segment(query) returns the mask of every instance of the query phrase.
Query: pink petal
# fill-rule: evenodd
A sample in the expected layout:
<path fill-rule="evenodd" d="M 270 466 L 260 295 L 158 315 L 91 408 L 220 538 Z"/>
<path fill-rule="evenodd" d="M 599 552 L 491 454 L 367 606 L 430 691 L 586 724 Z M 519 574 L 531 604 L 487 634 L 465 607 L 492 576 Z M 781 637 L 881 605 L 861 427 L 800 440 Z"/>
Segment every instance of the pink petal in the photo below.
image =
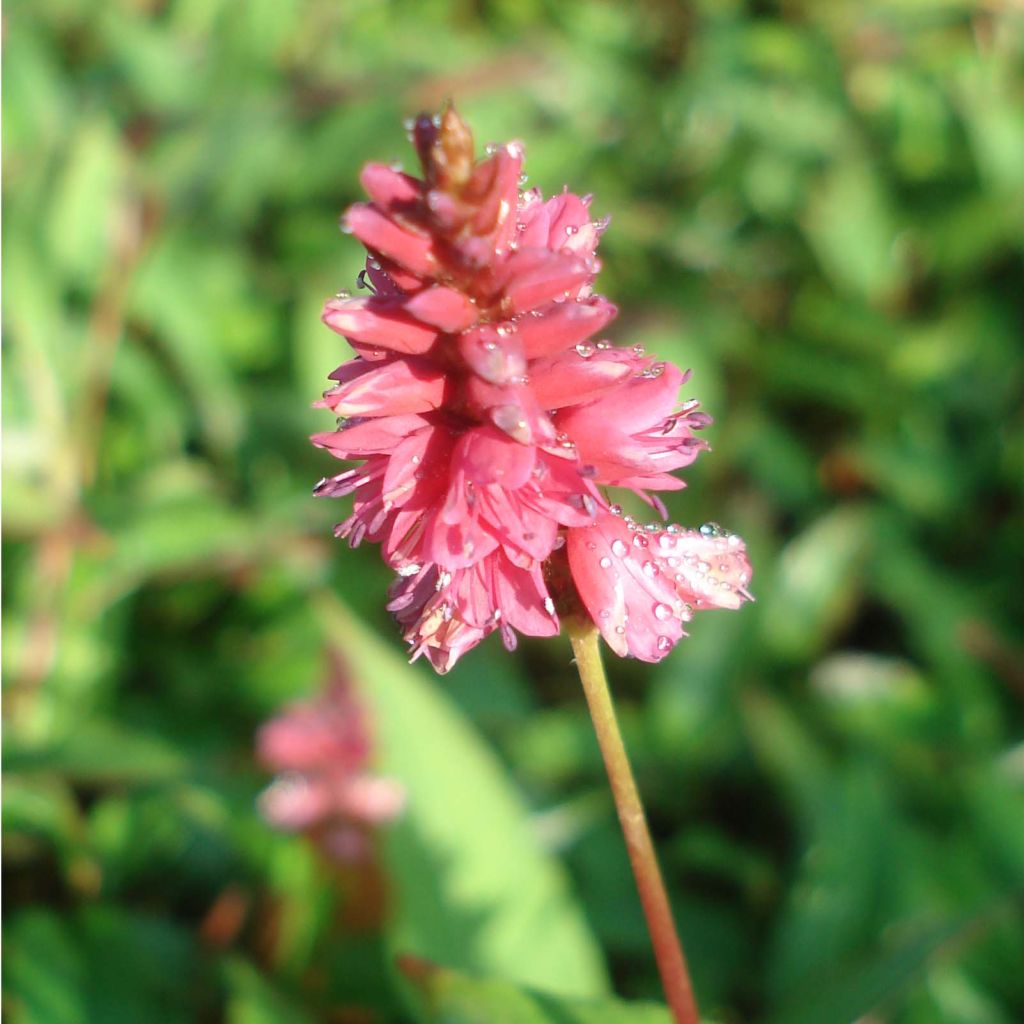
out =
<path fill-rule="evenodd" d="M 377 453 L 389 453 L 400 440 L 432 424 L 420 415 L 408 414 L 370 419 L 347 427 L 343 430 L 314 434 L 311 439 L 315 446 L 326 448 L 340 458 L 358 458 Z"/>
<path fill-rule="evenodd" d="M 411 207 L 421 198 L 421 183 L 416 179 L 381 163 L 367 163 L 360 174 L 360 181 L 365 191 L 377 206 L 386 211 L 396 207 Z"/>
<path fill-rule="evenodd" d="M 475 374 L 490 383 L 499 385 L 508 383 L 525 375 L 527 366 L 518 338 L 502 325 L 483 324 L 459 336 L 458 342 L 460 354 Z"/>
<path fill-rule="evenodd" d="M 559 297 L 565 296 L 591 276 L 591 272 L 583 261 L 571 256 L 556 255 L 544 250 L 533 249 L 518 251 L 505 262 L 499 283 L 503 289 L 502 309 L 510 316 L 534 309 Z"/>
<path fill-rule="evenodd" d="M 419 354 L 427 351 L 437 340 L 438 332 L 410 315 L 392 302 L 374 297 L 329 301 L 325 307 L 322 317 L 324 323 L 351 341 L 408 354 Z"/>
<path fill-rule="evenodd" d="M 477 484 L 497 484 L 512 489 L 522 486 L 529 478 L 536 460 L 536 450 L 532 446 L 516 443 L 495 427 L 480 427 L 468 431 L 457 444 L 452 459 L 452 465 L 465 474 L 467 479 Z"/>
<path fill-rule="evenodd" d="M 381 366 L 354 359 L 351 364 L 362 368 L 360 372 L 326 393 L 323 402 L 338 415 L 345 416 L 371 415 L 376 416 L 426 412 L 440 407 L 443 401 L 447 377 L 438 367 L 425 361 L 411 358 L 390 360 Z"/>
<path fill-rule="evenodd" d="M 405 230 L 373 206 L 362 204 L 353 204 L 345 214 L 345 225 L 368 248 L 384 256 L 417 275 L 427 276 L 437 270 L 437 263 L 433 251 L 433 242 L 431 238 Z"/>
<path fill-rule="evenodd" d="M 437 328 L 446 333 L 456 333 L 469 327 L 478 320 L 479 313 L 475 305 L 462 293 L 451 288 L 438 285 L 421 292 L 405 302 L 405 310 L 418 320 Z"/>
<path fill-rule="evenodd" d="M 601 330 L 617 314 L 617 307 L 600 296 L 582 301 L 563 302 L 525 316 L 517 321 L 519 341 L 527 358 L 535 358 L 562 351 L 586 340 Z"/>
<path fill-rule="evenodd" d="M 602 358 L 602 353 L 589 345 L 584 348 L 581 344 L 579 351 L 572 349 L 557 357 L 532 363 L 530 367 L 531 390 L 540 406 L 546 409 L 556 409 L 568 405 L 582 404 L 593 400 L 631 375 L 631 368 L 623 362 Z"/>

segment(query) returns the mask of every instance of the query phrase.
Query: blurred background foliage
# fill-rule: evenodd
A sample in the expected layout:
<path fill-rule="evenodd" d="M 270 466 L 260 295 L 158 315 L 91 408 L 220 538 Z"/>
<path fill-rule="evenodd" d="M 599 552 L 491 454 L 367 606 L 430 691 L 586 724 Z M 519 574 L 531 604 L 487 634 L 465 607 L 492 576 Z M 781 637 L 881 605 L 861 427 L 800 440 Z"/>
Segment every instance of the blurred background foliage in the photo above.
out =
<path fill-rule="evenodd" d="M 5 1017 L 15 1024 L 372 1021 L 664 1021 L 657 1010 L 587 1009 L 589 996 L 658 999 L 657 979 L 594 742 L 564 641 L 525 644 L 510 658 L 493 638 L 442 681 L 405 663 L 382 601 L 388 578 L 374 550 L 347 551 L 329 537 L 340 507 L 308 496 L 331 462 L 304 439 L 326 423 L 310 406 L 345 347 L 318 319 L 323 300 L 354 283 L 361 251 L 336 228 L 366 159 L 412 161 L 401 121 L 452 96 L 483 142 L 524 139 L 531 186 L 594 193 L 597 215 L 611 214 L 599 287 L 623 308 L 610 336 L 693 367 L 692 391 L 716 417 L 711 444 L 670 509 L 685 524 L 715 518 L 748 538 L 758 604 L 694 622 L 691 637 L 657 668 L 615 662 L 612 679 L 706 1014 L 723 1023 L 1011 1024 L 1024 1018 L 1024 750 L 1022 329 L 1024 325 L 1024 11 L 1010 0 L 702 2 L 579 0 L 7 0 L 4 22 L 4 738 Z M 372 708 L 381 770 L 407 785 L 410 808 L 383 838 L 383 883 L 395 912 L 384 921 L 351 871 L 262 823 L 255 798 L 269 780 L 252 756 L 258 724 L 323 682 L 338 652 Z M 393 953 L 410 952 L 471 973 L 441 977 L 407 965 L 411 990 L 395 975 Z M 571 998 L 556 1009 L 506 981 Z"/>

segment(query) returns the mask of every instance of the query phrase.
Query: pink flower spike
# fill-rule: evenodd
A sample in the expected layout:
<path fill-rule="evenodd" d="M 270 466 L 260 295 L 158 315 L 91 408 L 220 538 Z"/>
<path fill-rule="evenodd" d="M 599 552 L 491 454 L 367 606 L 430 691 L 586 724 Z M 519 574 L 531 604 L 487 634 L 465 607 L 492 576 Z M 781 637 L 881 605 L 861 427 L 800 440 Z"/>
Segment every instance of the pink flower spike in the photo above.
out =
<path fill-rule="evenodd" d="M 680 554 L 646 550 L 658 537 L 610 514 L 607 487 L 628 488 L 663 513 L 657 493 L 684 486 L 675 473 L 708 447 L 698 434 L 711 420 L 678 393 L 689 374 L 634 349 L 595 340 L 618 310 L 594 289 L 598 241 L 608 222 L 591 219 L 589 198 L 564 192 L 546 200 L 537 190 L 520 191 L 521 145 L 493 146 L 477 161 L 470 130 L 450 105 L 437 118 L 422 114 L 414 123 L 412 138 L 422 166 L 422 180 L 379 163 L 366 165 L 360 178 L 371 202 L 352 205 L 343 221 L 368 250 L 357 284 L 370 294 L 327 302 L 323 322 L 345 337 L 358 355 L 329 375 L 335 383 L 316 404 L 339 416 L 338 428 L 313 435 L 312 443 L 359 465 L 321 480 L 314 494 L 353 501 L 334 533 L 354 547 L 365 541 L 380 543 L 385 562 L 400 575 L 389 604 L 413 649 L 443 672 L 493 631 L 511 648 L 517 632 L 538 636 L 558 631 L 546 579 L 568 609 L 586 605 L 614 650 L 655 661 L 681 637 L 687 607 L 735 607 L 745 598 L 749 569 L 742 549 L 715 553 L 726 568 L 703 576 L 694 566 L 669 564 L 686 554 L 712 565 L 706 536 L 677 530 Z"/>
<path fill-rule="evenodd" d="M 343 667 L 336 661 L 332 668 L 332 677 L 322 692 L 311 700 L 296 703 L 263 725 L 258 734 L 256 746 L 259 760 L 278 775 L 259 798 L 260 810 L 270 825 L 284 831 L 310 833 L 330 855 L 331 849 L 321 841 L 326 834 L 343 828 L 365 836 L 368 828 L 395 819 L 404 805 L 404 790 L 397 782 L 371 774 L 368 768 L 372 744 L 366 717 Z"/>

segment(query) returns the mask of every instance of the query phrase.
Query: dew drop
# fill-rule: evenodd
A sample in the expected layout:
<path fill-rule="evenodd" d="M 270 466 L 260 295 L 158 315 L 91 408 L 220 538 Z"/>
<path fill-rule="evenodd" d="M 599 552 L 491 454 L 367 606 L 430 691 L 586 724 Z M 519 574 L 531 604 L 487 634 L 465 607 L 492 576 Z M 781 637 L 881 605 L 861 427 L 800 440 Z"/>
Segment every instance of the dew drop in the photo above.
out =
<path fill-rule="evenodd" d="M 670 650 L 673 645 L 671 640 L 668 636 L 660 635 L 657 639 L 656 644 L 659 652 L 666 652 Z"/>
<path fill-rule="evenodd" d="M 549 596 L 544 599 L 544 607 L 546 612 L 550 615 L 554 615 L 555 609 L 554 600 Z"/>
<path fill-rule="evenodd" d="M 622 557 L 627 553 L 628 549 L 625 543 L 620 539 L 617 538 L 612 542 L 611 547 L 612 553 L 618 557 Z"/>
<path fill-rule="evenodd" d="M 599 560 L 599 564 L 601 567 L 606 569 L 610 567 L 612 563 L 610 558 L 608 556 L 604 556 Z"/>
<path fill-rule="evenodd" d="M 711 538 L 719 536 L 721 532 L 721 528 L 716 522 L 707 522 L 700 526 L 699 531 L 701 535 L 707 538 Z"/>
<path fill-rule="evenodd" d="M 643 573 L 649 578 L 655 578 L 660 572 L 659 568 L 654 561 L 646 561 L 643 566 Z"/>
<path fill-rule="evenodd" d="M 645 354 L 645 347 L 641 344 L 636 344 L 632 347 L 631 351 L 634 356 L 641 357 Z"/>
<path fill-rule="evenodd" d="M 640 548 L 648 548 L 649 542 L 644 535 L 640 533 L 636 533 L 633 538 L 633 545 Z"/>
<path fill-rule="evenodd" d="M 342 301 L 347 300 L 351 298 L 351 292 L 347 290 L 343 289 L 335 293 L 335 299 Z"/>
<path fill-rule="evenodd" d="M 400 577 L 409 577 L 417 575 L 421 570 L 421 566 L 415 563 L 411 563 L 398 568 L 397 572 Z"/>
<path fill-rule="evenodd" d="M 623 509 L 621 505 L 617 504 L 612 504 L 609 509 L 609 512 L 614 516 L 621 517 L 623 513 Z"/>
<path fill-rule="evenodd" d="M 617 635 L 625 635 L 625 627 L 622 625 L 617 625 L 614 630 Z"/>
<path fill-rule="evenodd" d="M 583 358 L 588 358 L 594 354 L 595 350 L 594 346 L 587 342 L 580 342 L 575 347 L 575 352 Z"/>
<path fill-rule="evenodd" d="M 653 611 L 656 618 L 660 621 L 668 621 L 672 616 L 672 610 L 669 605 L 662 603 L 658 603 L 654 605 Z"/>

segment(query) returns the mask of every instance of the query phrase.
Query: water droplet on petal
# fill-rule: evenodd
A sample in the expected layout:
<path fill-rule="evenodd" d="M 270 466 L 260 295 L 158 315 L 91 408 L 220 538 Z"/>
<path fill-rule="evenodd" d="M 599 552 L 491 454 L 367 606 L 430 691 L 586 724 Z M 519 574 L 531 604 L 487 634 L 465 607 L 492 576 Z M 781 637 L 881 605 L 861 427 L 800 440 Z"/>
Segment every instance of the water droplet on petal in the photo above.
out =
<path fill-rule="evenodd" d="M 669 605 L 662 603 L 658 603 L 654 605 L 653 611 L 656 618 L 661 621 L 668 621 L 672 616 L 672 610 Z"/>
<path fill-rule="evenodd" d="M 668 636 L 661 635 L 657 637 L 656 645 L 659 652 L 668 652 L 673 646 L 672 641 Z"/>
<path fill-rule="evenodd" d="M 588 358 L 594 354 L 595 350 L 594 346 L 587 342 L 580 342 L 575 347 L 575 352 L 583 358 Z"/>
<path fill-rule="evenodd" d="M 602 556 L 600 560 L 599 559 L 599 564 L 601 567 L 606 569 L 610 567 L 612 563 L 610 558 L 606 556 Z"/>
<path fill-rule="evenodd" d="M 618 557 L 622 557 L 627 553 L 628 549 L 625 543 L 620 539 L 617 538 L 612 542 L 611 547 L 612 553 Z"/>
<path fill-rule="evenodd" d="M 657 564 L 653 561 L 646 561 L 643 566 L 643 571 L 646 576 L 650 578 L 654 578 L 659 574 L 660 570 Z"/>
<path fill-rule="evenodd" d="M 554 615 L 555 609 L 554 600 L 549 596 L 544 599 L 544 607 L 546 612 L 550 615 Z"/>

